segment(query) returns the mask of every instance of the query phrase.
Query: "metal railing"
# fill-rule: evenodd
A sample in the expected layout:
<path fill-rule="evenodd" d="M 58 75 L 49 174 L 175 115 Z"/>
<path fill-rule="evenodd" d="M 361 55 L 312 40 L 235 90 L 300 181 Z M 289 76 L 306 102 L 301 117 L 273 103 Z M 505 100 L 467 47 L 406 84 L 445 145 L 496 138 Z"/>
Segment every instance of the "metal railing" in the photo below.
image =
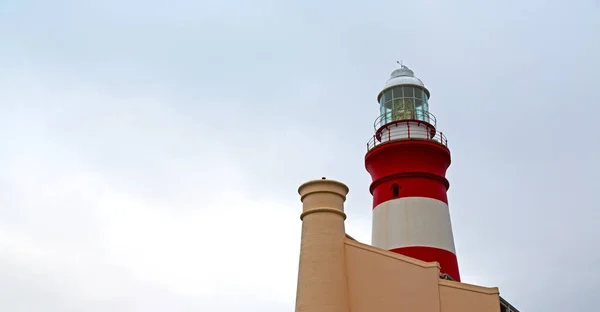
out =
<path fill-rule="evenodd" d="M 435 132 L 432 136 L 429 131 L 411 131 L 410 127 L 410 123 L 406 123 L 407 127 L 399 130 L 395 129 L 392 131 L 389 126 L 387 129 L 382 129 L 367 142 L 367 152 L 378 146 L 384 144 L 392 142 L 407 140 L 418 140 L 431 141 L 442 145 L 448 148 L 448 142 L 445 136 L 442 132 Z"/>
<path fill-rule="evenodd" d="M 406 109 L 402 110 L 394 110 L 381 115 L 375 120 L 374 124 L 374 128 L 376 131 L 386 124 L 396 121 L 403 120 L 413 120 L 425 122 L 430 124 L 436 127 L 436 119 L 434 115 L 426 111 L 411 109 Z"/>
<path fill-rule="evenodd" d="M 519 310 L 517 309 L 500 296 L 499 295 L 500 303 L 500 311 L 503 312 L 519 312 Z"/>

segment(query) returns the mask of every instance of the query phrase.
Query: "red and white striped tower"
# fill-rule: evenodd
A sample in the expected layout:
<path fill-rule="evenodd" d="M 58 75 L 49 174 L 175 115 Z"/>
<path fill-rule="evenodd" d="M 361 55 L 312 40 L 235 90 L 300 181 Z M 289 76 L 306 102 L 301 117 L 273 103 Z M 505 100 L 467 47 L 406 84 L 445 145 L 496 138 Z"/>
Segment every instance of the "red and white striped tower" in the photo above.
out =
<path fill-rule="evenodd" d="M 445 174 L 451 162 L 450 152 L 444 135 L 436 129 L 436 119 L 428 110 L 429 91 L 407 66 L 401 65 L 400 69 L 395 70 L 378 96 L 380 107 L 380 115 L 375 122 L 375 134 L 368 144 L 365 159 L 366 168 L 372 178 L 370 189 L 373 196 L 372 242 L 374 246 L 428 262 L 436 261 L 440 264 L 441 272 L 449 275 L 455 280 L 460 280 L 446 192 L 450 186 Z"/>

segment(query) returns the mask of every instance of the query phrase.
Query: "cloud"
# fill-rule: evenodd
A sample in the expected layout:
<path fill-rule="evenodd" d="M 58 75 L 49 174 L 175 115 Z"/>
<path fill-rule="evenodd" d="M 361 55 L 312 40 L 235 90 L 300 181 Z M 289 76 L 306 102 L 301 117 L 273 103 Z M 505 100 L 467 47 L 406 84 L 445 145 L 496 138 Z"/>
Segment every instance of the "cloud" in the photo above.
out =
<path fill-rule="evenodd" d="M 70 84 L 68 90 L 55 81 L 48 81 L 31 94 L 17 94 L 12 100 L 11 123 L 5 126 L 9 153 L 3 157 L 2 184 L 6 186 L 2 200 L 2 260 L 21 271 L 47 275 L 48 289 L 54 283 L 60 283 L 60 297 L 69 302 L 69 298 L 77 298 L 83 308 L 92 301 L 109 302 L 130 296 L 135 298 L 138 291 L 165 289 L 168 293 L 185 298 L 216 297 L 222 290 L 239 289 L 273 303 L 293 301 L 298 251 L 299 233 L 299 205 L 297 201 L 276 201 L 269 199 L 269 194 L 249 194 L 247 185 L 250 181 L 236 163 L 220 153 L 218 140 L 204 139 L 202 148 L 191 144 L 199 135 L 185 130 L 198 127 L 184 123 L 164 102 L 142 100 L 137 103 L 104 92 Z M 35 100 L 52 99 L 43 104 L 26 107 L 17 104 L 22 95 L 36 97 L 27 103 L 41 103 Z M 80 94 L 93 94 L 83 110 Z M 143 102 L 145 113 L 131 113 Z M 34 113 L 37 108 L 46 109 L 44 113 Z M 276 273 L 277 279 L 263 278 Z"/>
<path fill-rule="evenodd" d="M 293 307 L 300 234 L 298 184 L 323 175 L 349 184 L 347 232 L 362 242 L 370 243 L 371 197 L 363 156 L 378 110 L 375 98 L 397 59 L 409 65 L 431 90 L 430 109 L 449 140 L 454 160 L 449 172 L 451 213 L 461 272 L 464 281 L 499 287 L 503 295 L 520 309 L 558 311 L 577 301 L 582 309 L 594 305 L 593 282 L 600 278 L 588 270 L 598 262 L 597 241 L 594 180 L 598 176 L 595 120 L 597 96 L 593 91 L 600 66 L 596 29 L 600 27 L 597 8 L 590 2 L 533 1 L 515 7 L 514 3 L 464 1 L 459 5 L 431 1 L 415 3 L 343 3 L 254 1 L 196 2 L 180 0 L 167 3 L 152 1 L 3 1 L 0 5 L 0 189 L 0 291 L 0 309 L 14 311 L 162 311 L 258 309 L 271 312 Z"/>

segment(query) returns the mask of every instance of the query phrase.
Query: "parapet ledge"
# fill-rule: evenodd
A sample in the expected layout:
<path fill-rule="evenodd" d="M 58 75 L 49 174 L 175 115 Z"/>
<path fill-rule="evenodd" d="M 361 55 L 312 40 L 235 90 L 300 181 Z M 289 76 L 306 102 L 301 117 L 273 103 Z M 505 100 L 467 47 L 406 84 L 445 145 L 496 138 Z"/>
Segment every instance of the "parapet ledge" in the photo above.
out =
<path fill-rule="evenodd" d="M 346 232 L 345 236 L 347 239 L 358 242 L 357 240 L 352 237 L 348 234 Z"/>
<path fill-rule="evenodd" d="M 415 265 L 425 268 L 435 268 L 440 269 L 440 266 L 438 262 L 427 262 L 416 259 L 406 256 L 389 251 L 358 242 L 346 234 L 345 244 L 367 251 L 391 258 Z"/>
<path fill-rule="evenodd" d="M 454 281 L 439 279 L 438 284 L 441 286 L 443 286 L 455 288 L 479 293 L 491 295 L 499 295 L 499 287 L 486 287 L 480 286 Z"/>

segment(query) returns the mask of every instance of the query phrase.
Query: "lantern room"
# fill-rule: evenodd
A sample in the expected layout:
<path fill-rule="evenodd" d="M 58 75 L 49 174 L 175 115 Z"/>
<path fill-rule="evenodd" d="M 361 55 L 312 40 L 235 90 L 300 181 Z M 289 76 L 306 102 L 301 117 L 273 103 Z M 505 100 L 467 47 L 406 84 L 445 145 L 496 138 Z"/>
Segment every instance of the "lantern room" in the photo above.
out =
<path fill-rule="evenodd" d="M 414 139 L 434 141 L 443 145 L 447 145 L 447 141 L 442 133 L 437 131 L 436 126 L 436 120 L 433 114 L 429 113 L 429 105 L 430 93 L 421 80 L 415 76 L 414 72 L 406 66 L 400 63 L 401 68 L 394 70 L 377 98 L 380 108 L 380 115 L 375 121 L 374 125 L 375 135 L 367 144 L 367 149 L 369 150 L 381 144 L 393 141 Z"/>
<path fill-rule="evenodd" d="M 421 80 L 415 77 L 414 72 L 402 64 L 400 69 L 393 71 L 390 78 L 378 96 L 378 101 L 380 105 L 380 127 L 388 123 L 399 120 L 417 120 L 435 124 L 429 111 L 428 102 L 430 94 Z"/>

